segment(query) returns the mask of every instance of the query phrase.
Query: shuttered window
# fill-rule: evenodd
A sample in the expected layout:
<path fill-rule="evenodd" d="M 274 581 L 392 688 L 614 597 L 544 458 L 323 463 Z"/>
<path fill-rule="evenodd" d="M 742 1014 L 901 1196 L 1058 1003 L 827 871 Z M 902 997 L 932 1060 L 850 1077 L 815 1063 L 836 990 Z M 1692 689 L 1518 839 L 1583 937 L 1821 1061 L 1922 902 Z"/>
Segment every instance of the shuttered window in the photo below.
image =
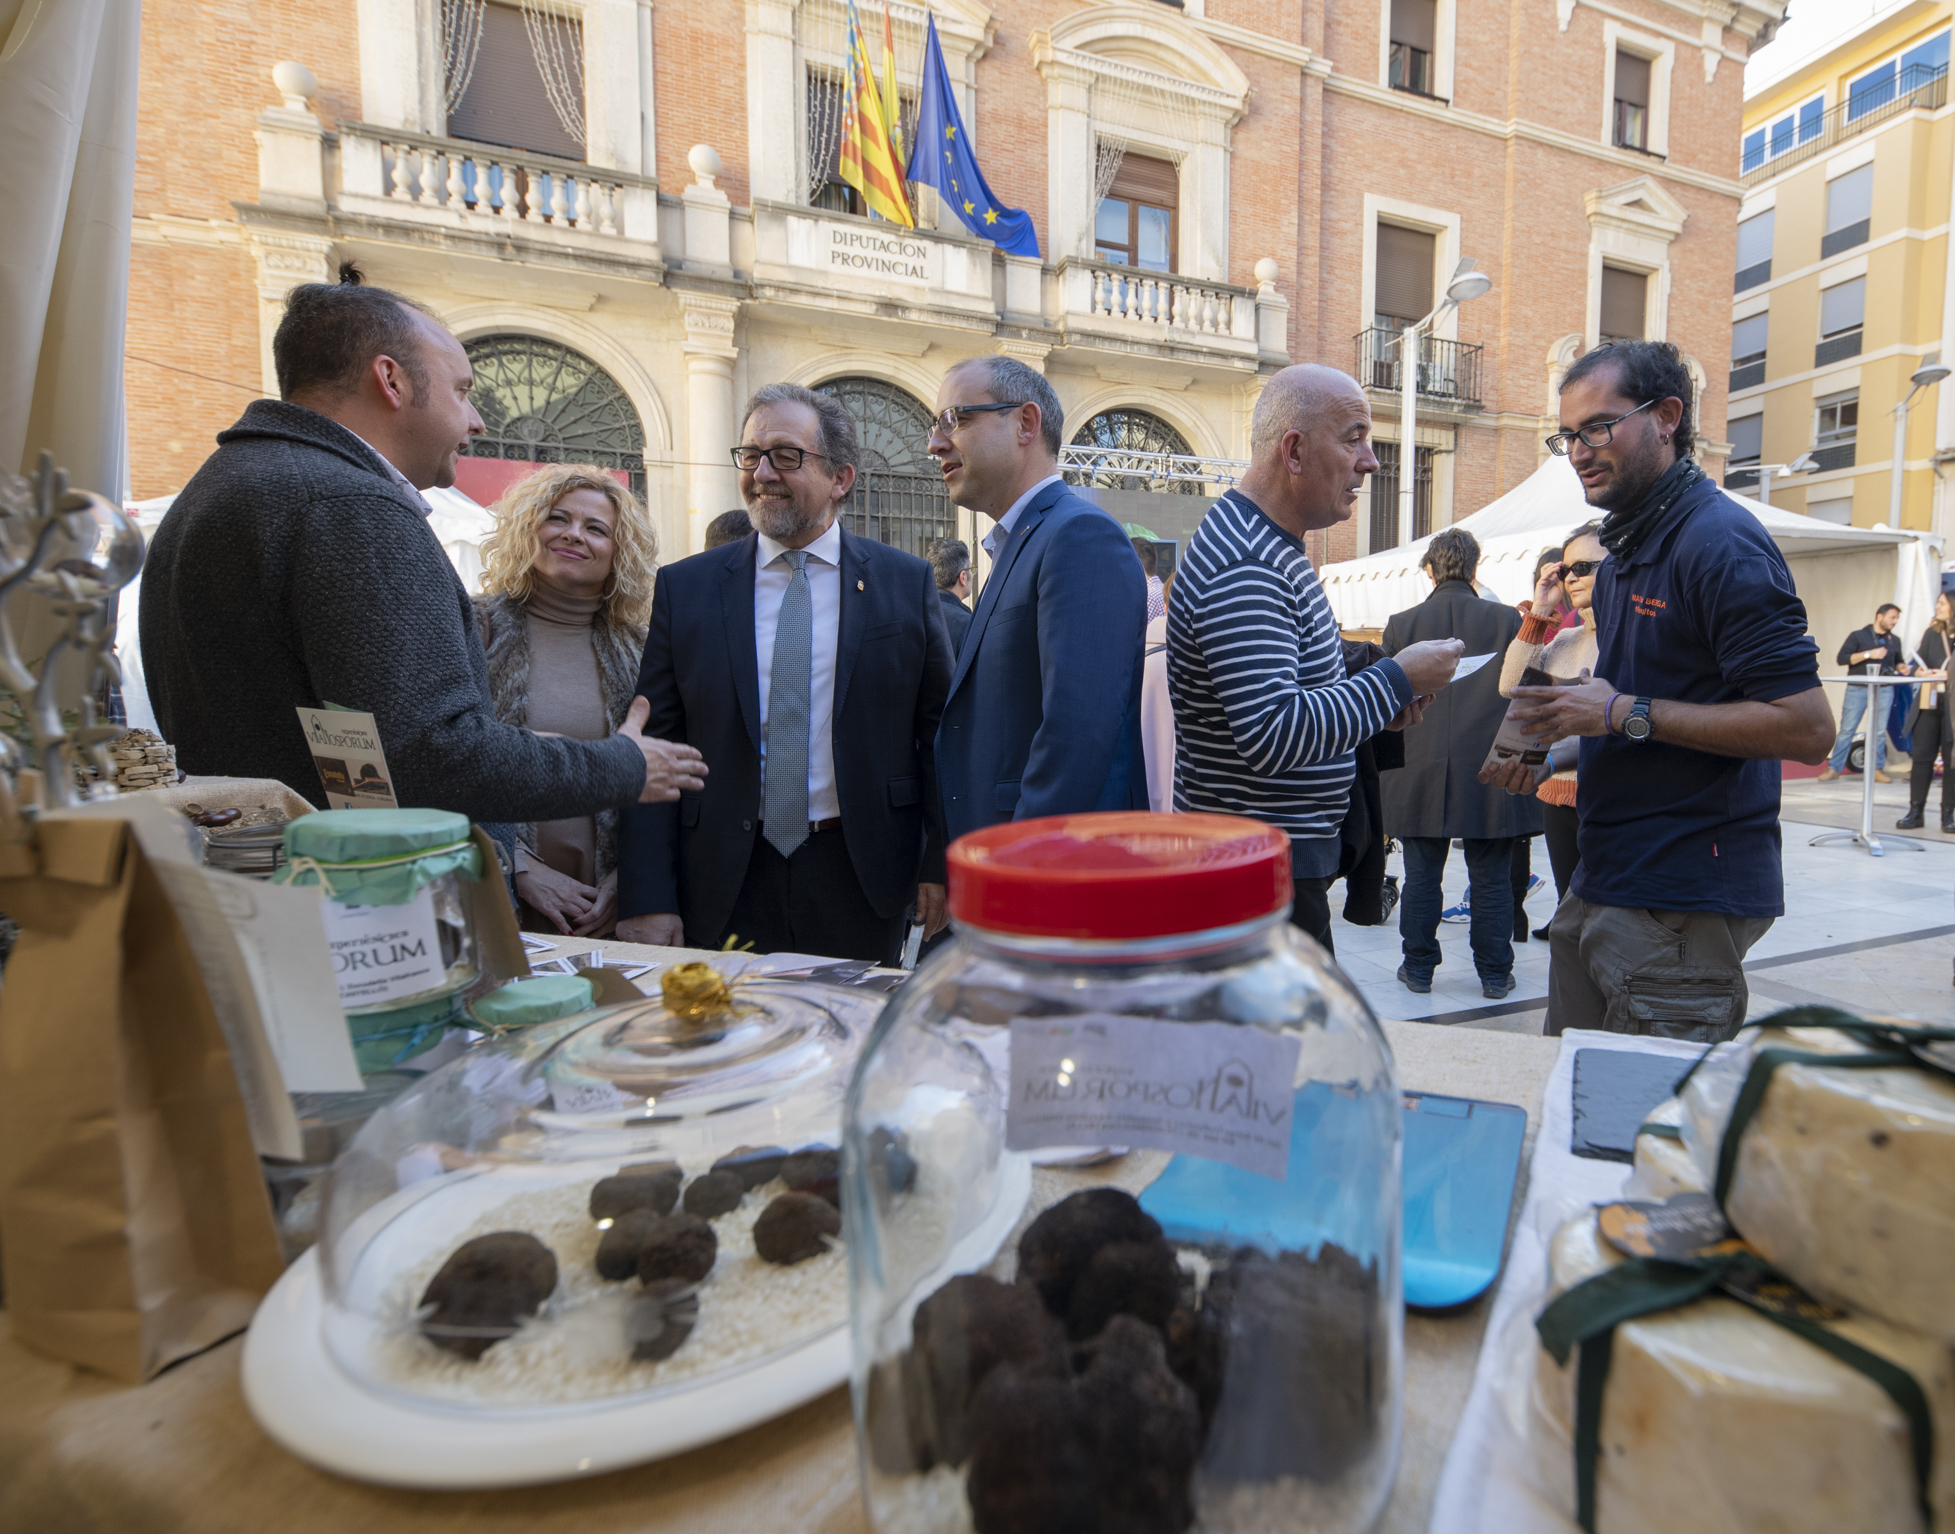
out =
<path fill-rule="evenodd" d="M 1391 42 L 1405 44 L 1429 53 L 1434 49 L 1436 0 L 1392 0 L 1391 13 Z"/>
<path fill-rule="evenodd" d="M 1736 322 L 1732 326 L 1732 364 L 1734 368 L 1762 360 L 1767 352 L 1769 313 L 1762 313 Z"/>
<path fill-rule="evenodd" d="M 1390 29 L 1389 84 L 1393 87 L 1429 96 L 1434 94 L 1434 62 L 1436 23 L 1436 0 L 1392 0 Z"/>
<path fill-rule="evenodd" d="M 578 161 L 584 160 L 584 150 L 564 128 L 548 97 L 522 13 L 516 6 L 491 3 L 484 5 L 480 47 L 468 87 L 448 118 L 448 132 L 455 137 Z M 556 22 L 565 48 L 582 49 L 581 24 L 562 18 Z M 574 105 L 580 115 L 583 109 L 581 95 Z"/>
<path fill-rule="evenodd" d="M 1648 277 L 1643 274 L 1606 266 L 1602 269 L 1600 340 L 1644 339 Z"/>
<path fill-rule="evenodd" d="M 1436 238 L 1433 233 L 1380 223 L 1377 228 L 1374 312 L 1379 328 L 1397 329 L 1423 318 L 1433 307 Z"/>
<path fill-rule="evenodd" d="M 1741 271 L 1770 260 L 1772 255 L 1775 225 L 1775 211 L 1768 209 L 1738 224 L 1737 265 Z"/>
<path fill-rule="evenodd" d="M 1860 277 L 1823 290 L 1820 295 L 1821 339 L 1860 329 L 1864 322 L 1866 278 Z"/>
<path fill-rule="evenodd" d="M 1172 162 L 1130 153 L 1124 155 L 1106 196 L 1101 199 L 1094 221 L 1097 259 L 1162 272 L 1175 272 L 1178 237 L 1178 170 Z"/>
<path fill-rule="evenodd" d="M 1727 461 L 1728 466 L 1757 463 L 1761 457 L 1763 413 L 1729 421 L 1728 432 L 1733 451 Z"/>
<path fill-rule="evenodd" d="M 1830 234 L 1841 231 L 1870 218 L 1873 184 L 1873 164 L 1868 164 L 1831 179 L 1826 186 L 1826 220 L 1824 233 Z"/>
<path fill-rule="evenodd" d="M 1649 108 L 1651 89 L 1651 64 L 1649 59 L 1618 49 L 1615 62 L 1614 104 L 1614 142 L 1617 146 L 1646 151 L 1649 147 Z"/>

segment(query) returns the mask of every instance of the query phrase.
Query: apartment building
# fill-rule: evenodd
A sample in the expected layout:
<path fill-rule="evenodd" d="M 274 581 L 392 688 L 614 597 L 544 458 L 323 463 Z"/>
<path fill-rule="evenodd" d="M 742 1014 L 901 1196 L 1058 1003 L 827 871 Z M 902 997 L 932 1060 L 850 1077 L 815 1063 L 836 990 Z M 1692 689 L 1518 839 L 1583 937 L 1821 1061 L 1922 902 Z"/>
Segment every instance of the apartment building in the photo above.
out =
<path fill-rule="evenodd" d="M 1728 407 L 1728 486 L 1839 524 L 1946 531 L 1944 467 L 1955 454 L 1955 388 L 1914 379 L 1948 354 L 1955 326 L 1955 270 L 1947 262 L 1952 154 L 1955 144 L 1947 87 L 1954 5 L 1945 0 L 1906 0 L 1882 8 L 1864 26 L 1751 97 L 1745 105 Z"/>
<path fill-rule="evenodd" d="M 349 260 L 434 309 L 468 345 L 489 430 L 461 483 L 484 501 L 532 462 L 579 457 L 607 464 L 645 490 L 671 552 L 698 546 L 704 522 L 738 502 L 730 451 L 744 393 L 784 378 L 837 393 L 861 420 L 871 466 L 847 513 L 856 529 L 915 548 L 937 533 L 980 531 L 948 504 L 922 442 L 939 381 L 963 357 L 1003 352 L 1045 370 L 1065 406 L 1069 463 L 1118 516 L 1178 540 L 1247 457 L 1249 420 L 1264 379 L 1291 360 L 1323 360 L 1357 373 L 1372 392 L 1383 468 L 1369 506 L 1312 551 L 1331 560 L 1395 544 L 1401 329 L 1431 311 L 1463 258 L 1494 278 L 1493 293 L 1446 315 L 1417 349 L 1416 534 L 1478 509 L 1538 466 L 1561 371 L 1604 336 L 1673 338 L 1703 378 L 1704 457 L 1721 470 L 1728 284 L 1734 260 L 1743 63 L 1784 11 L 1777 0 L 1370 0 L 1334 10 L 1309 0 L 931 0 L 943 51 L 980 164 L 1000 202 L 1032 214 L 1040 254 L 1005 255 L 919 189 L 915 230 L 864 217 L 836 168 L 846 5 L 826 0 L 256 0 L 247 25 L 221 0 L 152 0 L 146 8 L 128 372 L 133 477 L 139 497 L 177 489 L 252 394 L 273 388 L 268 346 L 284 292 Z M 905 123 L 916 113 L 926 11 L 889 0 Z"/>

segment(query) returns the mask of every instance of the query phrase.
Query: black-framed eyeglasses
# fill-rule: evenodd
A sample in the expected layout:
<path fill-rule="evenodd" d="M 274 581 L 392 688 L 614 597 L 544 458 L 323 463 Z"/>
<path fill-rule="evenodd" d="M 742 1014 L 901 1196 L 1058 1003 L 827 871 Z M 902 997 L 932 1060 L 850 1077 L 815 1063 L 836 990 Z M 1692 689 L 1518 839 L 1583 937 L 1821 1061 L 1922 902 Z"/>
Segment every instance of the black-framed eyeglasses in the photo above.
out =
<path fill-rule="evenodd" d="M 758 468 L 763 458 L 770 462 L 777 474 L 799 470 L 806 458 L 813 457 L 828 461 L 826 455 L 794 445 L 781 445 L 765 449 L 752 446 L 739 446 L 731 450 L 732 461 L 740 470 L 750 472 Z"/>
<path fill-rule="evenodd" d="M 952 434 L 964 424 L 967 416 L 1018 409 L 1028 402 L 1020 401 L 975 405 L 951 406 L 936 414 L 935 423 L 947 435 Z"/>
<path fill-rule="evenodd" d="M 1551 453 L 1561 457 L 1568 454 L 1575 439 L 1592 448 L 1602 448 L 1612 442 L 1613 428 L 1660 401 L 1651 400 L 1612 420 L 1592 423 L 1572 432 L 1558 432 L 1546 438 L 1545 442 Z"/>
<path fill-rule="evenodd" d="M 1564 578 L 1588 578 L 1598 570 L 1603 560 L 1584 560 L 1563 563 L 1562 572 Z"/>

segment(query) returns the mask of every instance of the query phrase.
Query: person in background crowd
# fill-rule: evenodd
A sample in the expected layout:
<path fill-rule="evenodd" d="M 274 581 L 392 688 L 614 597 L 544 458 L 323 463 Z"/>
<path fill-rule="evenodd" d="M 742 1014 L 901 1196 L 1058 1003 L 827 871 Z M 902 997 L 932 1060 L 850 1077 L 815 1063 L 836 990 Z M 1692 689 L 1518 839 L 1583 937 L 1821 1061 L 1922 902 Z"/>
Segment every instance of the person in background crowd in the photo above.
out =
<path fill-rule="evenodd" d="M 972 578 L 972 563 L 970 548 L 960 539 L 937 538 L 928 543 L 925 556 L 933 566 L 942 611 L 954 657 L 958 654 L 973 617 L 968 603 Z"/>
<path fill-rule="evenodd" d="M 1358 743 L 1354 753 L 1354 778 L 1345 815 L 1339 827 L 1340 854 L 1337 875 L 1345 881 L 1344 920 L 1354 925 L 1381 926 L 1389 919 L 1400 897 L 1396 879 L 1386 873 L 1390 840 L 1384 828 L 1381 774 L 1404 766 L 1406 731 L 1386 729 Z M 1367 640 L 1340 639 L 1346 677 L 1354 676 L 1386 657 L 1383 646 Z"/>
<path fill-rule="evenodd" d="M 717 767 L 705 790 L 673 806 L 632 810 L 622 831 L 619 880 L 620 937 L 635 942 L 717 948 L 733 938 L 764 953 L 783 950 L 886 964 L 898 959 L 910 905 L 931 933 L 945 926 L 944 855 L 933 744 L 952 663 L 931 568 L 915 556 L 840 527 L 836 509 L 855 483 L 861 453 L 854 421 L 840 401 L 795 385 L 774 383 L 749 401 L 734 458 L 756 532 L 739 542 L 676 562 L 660 572 L 638 686 L 662 732 L 703 746 Z"/>
<path fill-rule="evenodd" d="M 1888 783 L 1892 779 L 1883 771 L 1887 752 L 1886 718 L 1890 700 L 1888 690 L 1848 684 L 1844 689 L 1840 728 L 1827 764 L 1818 777 L 1822 783 L 1840 778 L 1848 760 L 1854 736 L 1864 716 L 1867 721 L 1867 754 L 1877 782 Z M 1893 631 L 1901 616 L 1899 607 L 1889 602 L 1878 608 L 1872 624 L 1849 635 L 1835 659 L 1854 676 L 1901 674 L 1901 643 Z M 1872 694 L 1878 694 L 1877 701 L 1869 702 Z"/>
<path fill-rule="evenodd" d="M 1595 668 L 1596 650 L 1592 601 L 1596 572 L 1608 555 L 1597 534 L 1602 524 L 1593 521 L 1576 530 L 1548 564 L 1538 570 L 1536 588 L 1518 636 L 1509 645 L 1500 676 L 1501 696 L 1510 698 L 1538 644 L 1543 646 L 1539 668 L 1560 679 L 1575 679 Z M 1533 794 L 1541 803 L 1543 828 L 1559 902 L 1568 893 L 1579 859 L 1576 801 L 1578 740 L 1572 737 L 1555 745 L 1547 761 L 1537 767 L 1515 760 L 1485 770 L 1484 780 L 1516 794 Z M 1565 612 L 1577 613 L 1581 621 L 1574 627 L 1560 627 Z M 1536 939 L 1549 939 L 1549 926 L 1533 931 Z"/>
<path fill-rule="evenodd" d="M 1532 803 L 1481 784 L 1477 778 L 1507 710 L 1491 668 L 1485 667 L 1436 698 L 1417 727 L 1405 731 L 1405 766 L 1381 776 L 1384 830 L 1401 844 L 1406 876 L 1398 905 L 1404 959 L 1396 976 L 1412 993 L 1427 994 L 1443 954 L 1436 937 L 1443 905 L 1442 880 L 1453 837 L 1463 839 L 1469 881 L 1471 950 L 1484 997 L 1502 1000 L 1514 989 L 1512 935 L 1515 918 L 1511 876 L 1516 839 L 1539 834 L 1540 814 Z M 1426 601 L 1387 620 L 1382 646 L 1389 657 L 1419 642 L 1457 640 L 1473 655 L 1505 651 L 1523 622 L 1514 609 L 1479 598 L 1474 583 L 1481 551 L 1471 532 L 1450 526 L 1433 535 L 1421 560 L 1435 588 Z"/>
<path fill-rule="evenodd" d="M 1955 650 L 1955 620 L 1948 591 L 1944 590 L 1936 598 L 1933 617 L 1915 652 L 1925 669 L 1906 723 L 1911 742 L 1910 807 L 1907 815 L 1896 822 L 1897 830 L 1917 829 L 1923 825 L 1936 756 L 1940 753 L 1943 769 L 1939 827 L 1943 835 L 1955 835 L 1955 736 L 1955 709 L 1951 709 L 1947 672 Z"/>
<path fill-rule="evenodd" d="M 1822 760 L 1835 732 L 1801 601 L 1773 537 L 1693 463 L 1692 384 L 1683 357 L 1670 342 L 1601 345 L 1575 361 L 1560 387 L 1560 427 L 1549 449 L 1569 456 L 1591 505 L 1609 512 L 1598 535 L 1609 556 L 1596 573 L 1592 605 L 1598 649 L 1594 680 L 1574 687 L 1515 688 L 1517 725 L 1546 743 L 1579 735 L 1579 869 L 1550 926 L 1551 968 L 1547 1032 L 1587 1027 L 1699 1040 L 1725 1039 L 1744 1023 L 1748 999 L 1743 956 L 1784 909 L 1779 822 L 1781 762 Z"/>
<path fill-rule="evenodd" d="M 1143 576 L 1119 524 L 1064 485 L 1058 469 L 1062 416 L 1056 394 L 1043 376 L 1014 359 L 990 355 L 953 366 L 941 386 L 927 450 L 938 460 L 950 499 L 995 521 L 983 541 L 991 563 L 944 705 L 936 755 L 949 838 L 1013 819 L 1145 806 L 1146 793 L 1138 714 L 1146 597 Z"/>
<path fill-rule="evenodd" d="M 1376 471 L 1368 399 L 1354 379 L 1325 365 L 1304 364 L 1278 371 L 1259 395 L 1251 425 L 1251 463 L 1241 482 L 1210 507 L 1177 566 L 1174 599 L 1168 610 L 1168 667 L 1177 738 L 1175 809 L 1255 817 L 1281 829 L 1291 837 L 1295 925 L 1332 951 L 1328 890 L 1344 861 L 1340 831 L 1350 805 L 1357 745 L 1380 731 L 1416 724 L 1425 705 L 1450 679 L 1463 647 L 1452 639 L 1418 643 L 1349 677 L 1337 623 L 1304 546 L 1305 533 L 1347 520 L 1366 476 Z"/>
<path fill-rule="evenodd" d="M 1152 540 L 1136 537 L 1130 540 L 1146 580 L 1147 598 L 1147 618 L 1150 623 L 1165 617 L 1166 610 L 1164 584 L 1158 573 L 1159 561 L 1157 551 Z"/>
<path fill-rule="evenodd" d="M 706 526 L 704 537 L 704 548 L 710 550 L 742 540 L 751 535 L 755 529 L 746 510 L 736 509 L 717 515 Z"/>
<path fill-rule="evenodd" d="M 1175 754 L 1175 730 L 1167 667 L 1166 602 L 1172 587 L 1172 575 L 1162 585 L 1163 610 L 1160 616 L 1150 619 L 1144 632 L 1141 696 L 1141 733 L 1145 762 L 1149 809 L 1157 813 L 1172 813 Z"/>
<path fill-rule="evenodd" d="M 468 398 L 473 372 L 464 348 L 437 320 L 401 296 L 365 285 L 349 264 L 338 283 L 295 287 L 271 344 L 282 399 L 254 401 L 175 501 L 149 547 L 139 620 L 152 700 L 161 729 L 190 773 L 277 779 L 321 806 L 325 797 L 297 712 L 331 703 L 373 713 L 401 805 L 447 809 L 487 823 L 516 823 L 590 815 L 630 801 L 668 802 L 702 787 L 707 771 L 697 750 L 643 735 L 644 706 L 635 703 L 615 736 L 592 741 L 545 737 L 497 720 L 470 598 L 427 525 L 420 489 L 453 485 L 456 458 L 484 425 Z"/>
<path fill-rule="evenodd" d="M 657 566 L 657 532 L 640 500 L 608 472 L 594 465 L 551 465 L 514 484 L 491 508 L 497 525 L 483 546 L 483 594 L 475 600 L 496 714 L 504 723 L 567 739 L 602 740 L 616 729 L 632 704 Z M 615 925 L 618 809 L 609 806 L 595 815 L 526 823 L 516 828 L 515 883 L 522 923 L 528 929 L 601 937 Z"/>

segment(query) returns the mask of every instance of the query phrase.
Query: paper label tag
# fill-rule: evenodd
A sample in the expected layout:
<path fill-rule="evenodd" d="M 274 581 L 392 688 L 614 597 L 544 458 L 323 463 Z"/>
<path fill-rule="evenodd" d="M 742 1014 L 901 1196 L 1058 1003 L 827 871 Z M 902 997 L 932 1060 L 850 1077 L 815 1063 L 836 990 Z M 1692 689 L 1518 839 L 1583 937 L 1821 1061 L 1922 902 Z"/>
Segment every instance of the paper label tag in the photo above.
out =
<path fill-rule="evenodd" d="M 1227 1023 L 1187 1023 L 1090 1015 L 1061 1018 L 1013 1018 L 1010 1027 L 1010 1092 L 1006 1130 L 1007 1148 L 1023 1152 L 1052 1146 L 1123 1145 L 1190 1154 L 1284 1181 L 1293 1126 L 1294 1080 L 1302 1041 L 1293 1036 Z"/>
<path fill-rule="evenodd" d="M 410 902 L 400 905 L 374 906 L 345 905 L 328 899 L 319 902 L 341 1006 L 350 1009 L 379 1005 L 435 989 L 445 976 L 433 885 L 423 887 Z"/>
<path fill-rule="evenodd" d="M 301 707 L 296 711 L 331 809 L 399 808 L 372 713 L 345 710 Z"/>
<path fill-rule="evenodd" d="M 592 1080 L 588 1081 L 552 1081 L 550 1088 L 553 1108 L 559 1113 L 572 1114 L 614 1113 L 638 1102 L 610 1083 Z"/>

